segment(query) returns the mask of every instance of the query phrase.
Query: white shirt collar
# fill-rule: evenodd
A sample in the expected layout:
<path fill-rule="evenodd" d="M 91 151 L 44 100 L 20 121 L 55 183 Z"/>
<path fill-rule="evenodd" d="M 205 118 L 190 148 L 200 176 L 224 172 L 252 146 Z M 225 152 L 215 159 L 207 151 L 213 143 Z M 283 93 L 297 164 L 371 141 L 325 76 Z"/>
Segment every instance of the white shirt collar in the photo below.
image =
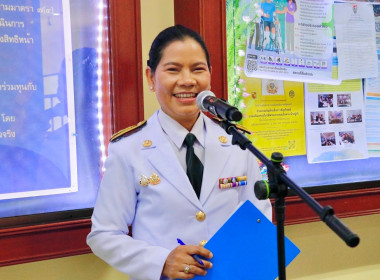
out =
<path fill-rule="evenodd" d="M 173 142 L 179 150 L 182 146 L 186 136 L 189 132 L 181 125 L 173 119 L 160 109 L 158 113 L 158 119 L 160 123 L 163 130 Z M 205 147 L 204 142 L 205 144 L 205 131 L 204 116 L 201 112 L 191 131 L 189 131 L 196 136 L 197 140 L 203 148 Z"/>

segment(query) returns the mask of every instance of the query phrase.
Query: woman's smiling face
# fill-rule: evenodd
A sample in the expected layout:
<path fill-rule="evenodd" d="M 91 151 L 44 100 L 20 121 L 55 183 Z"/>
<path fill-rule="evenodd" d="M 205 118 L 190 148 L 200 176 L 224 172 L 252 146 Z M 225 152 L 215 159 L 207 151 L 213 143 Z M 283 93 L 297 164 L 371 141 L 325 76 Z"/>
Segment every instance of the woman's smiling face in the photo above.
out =
<path fill-rule="evenodd" d="M 154 73 L 153 74 L 149 66 L 146 71 L 148 82 L 155 92 L 159 103 L 163 111 L 190 131 L 199 114 L 199 110 L 196 104 L 196 97 L 201 91 L 210 89 L 211 75 L 207 62 L 206 55 L 200 44 L 192 38 L 188 37 L 183 40 L 177 40 L 172 42 L 163 50 L 161 59 Z"/>

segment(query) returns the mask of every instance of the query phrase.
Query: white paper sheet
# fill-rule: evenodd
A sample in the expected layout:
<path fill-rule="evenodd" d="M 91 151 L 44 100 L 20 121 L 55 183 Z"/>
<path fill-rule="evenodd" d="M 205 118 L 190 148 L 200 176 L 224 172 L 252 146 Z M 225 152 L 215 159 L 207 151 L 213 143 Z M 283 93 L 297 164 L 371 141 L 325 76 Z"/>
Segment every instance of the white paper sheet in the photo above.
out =
<path fill-rule="evenodd" d="M 377 77 L 378 72 L 377 63 L 376 42 L 375 21 L 373 6 L 365 3 L 335 3 L 335 22 L 336 40 L 338 59 L 338 78 L 341 80 L 363 78 Z"/>
<path fill-rule="evenodd" d="M 364 117 L 364 110 L 363 93 L 361 79 L 343 81 L 340 86 L 335 86 L 308 84 L 305 87 L 305 117 L 307 144 L 307 157 L 309 163 L 325 162 L 367 158 L 368 156 L 366 141 L 366 131 Z"/>

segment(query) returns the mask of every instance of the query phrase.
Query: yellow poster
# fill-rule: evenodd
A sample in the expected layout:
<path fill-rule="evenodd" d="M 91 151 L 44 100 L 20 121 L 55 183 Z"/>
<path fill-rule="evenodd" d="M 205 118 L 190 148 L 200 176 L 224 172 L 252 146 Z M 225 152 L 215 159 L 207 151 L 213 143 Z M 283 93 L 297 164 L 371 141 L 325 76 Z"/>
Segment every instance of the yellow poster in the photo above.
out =
<path fill-rule="evenodd" d="M 306 155 L 305 127 L 304 112 L 304 92 L 303 83 L 297 82 L 283 81 L 271 79 L 265 79 L 249 78 L 245 80 L 246 90 L 243 95 L 243 99 L 241 104 L 245 107 L 242 111 L 244 116 L 241 124 L 253 132 L 249 137 L 253 144 L 264 154 L 268 157 L 274 152 L 280 152 L 285 156 Z"/>

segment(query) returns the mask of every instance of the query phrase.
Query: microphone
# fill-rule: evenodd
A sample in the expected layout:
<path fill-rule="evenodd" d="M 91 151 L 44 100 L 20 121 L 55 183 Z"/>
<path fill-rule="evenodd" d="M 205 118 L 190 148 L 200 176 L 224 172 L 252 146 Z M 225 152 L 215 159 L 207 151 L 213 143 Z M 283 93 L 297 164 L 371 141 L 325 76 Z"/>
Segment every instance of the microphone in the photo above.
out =
<path fill-rule="evenodd" d="M 198 107 L 201 111 L 205 111 L 209 112 L 215 116 L 220 118 L 224 120 L 233 121 L 240 121 L 242 118 L 242 113 L 235 107 L 231 105 L 227 102 L 221 99 L 217 98 L 213 92 L 206 90 L 198 94 L 196 101 Z"/>

